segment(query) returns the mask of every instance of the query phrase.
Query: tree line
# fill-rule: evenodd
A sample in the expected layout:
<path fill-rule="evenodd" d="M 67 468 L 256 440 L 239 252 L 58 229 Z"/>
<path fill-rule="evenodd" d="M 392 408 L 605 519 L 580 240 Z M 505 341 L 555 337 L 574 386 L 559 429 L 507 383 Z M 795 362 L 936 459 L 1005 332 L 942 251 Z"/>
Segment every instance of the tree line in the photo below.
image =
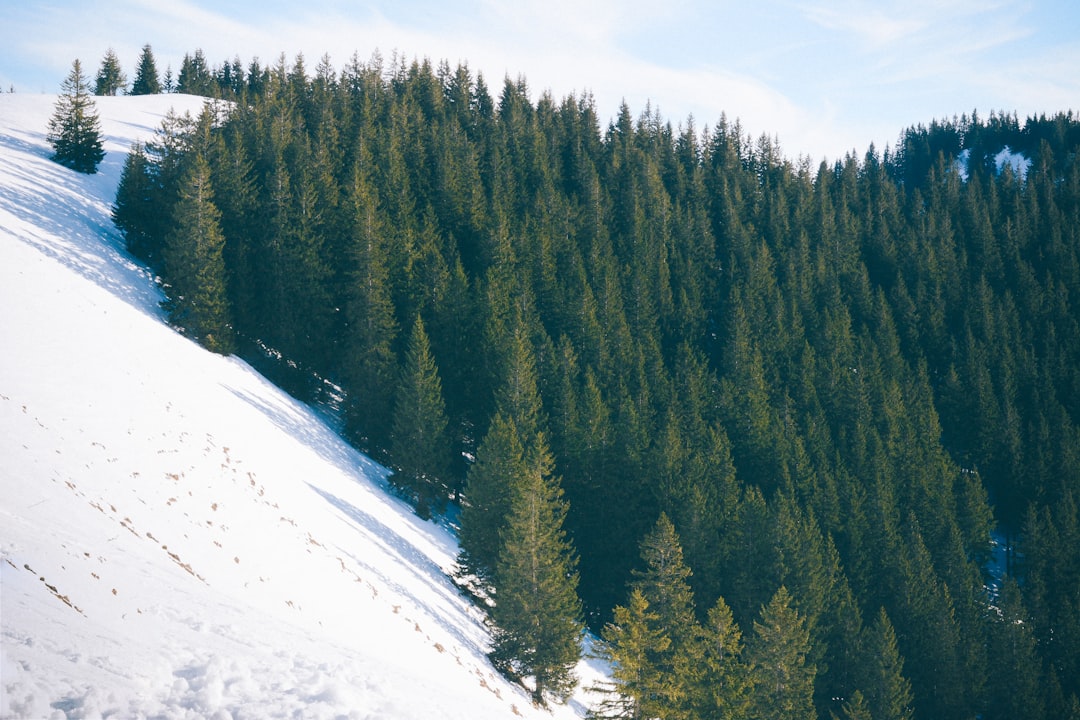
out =
<path fill-rule="evenodd" d="M 1080 471 L 1080 123 L 1072 113 L 1034 118 L 964 116 L 904 130 L 893 149 L 818 164 L 786 158 L 774 139 L 753 139 L 727 117 L 699 132 L 692 118 L 675 128 L 648 107 L 635 118 L 626 106 L 604 127 L 590 96 L 532 99 L 525 79 L 506 79 L 496 94 L 466 66 L 374 57 L 335 69 L 325 56 L 310 73 L 303 58 L 206 69 L 205 95 L 237 102 L 208 104 L 199 118 L 169 117 L 153 142 L 131 149 L 114 214 L 132 252 L 159 270 L 172 323 L 213 350 L 272 360 L 291 391 L 313 400 L 337 386 L 346 437 L 394 470 L 390 481 L 424 515 L 448 513 L 459 523 L 461 576 L 488 604 L 495 628 L 492 658 L 506 674 L 530 678 L 536 700 L 567 695 L 584 624 L 601 633 L 600 653 L 614 662 L 614 693 L 596 712 L 605 717 L 1080 717 L 1080 528 L 1076 500 Z M 1005 144 L 1032 161 L 1023 175 L 993 161 Z"/>

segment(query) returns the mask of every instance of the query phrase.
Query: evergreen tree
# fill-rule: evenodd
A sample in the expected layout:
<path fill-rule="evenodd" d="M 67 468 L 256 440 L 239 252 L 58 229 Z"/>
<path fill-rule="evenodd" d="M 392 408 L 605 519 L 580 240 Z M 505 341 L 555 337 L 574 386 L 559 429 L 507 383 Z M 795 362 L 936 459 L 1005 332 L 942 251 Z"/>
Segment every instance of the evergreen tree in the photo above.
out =
<path fill-rule="evenodd" d="M 114 96 L 124 91 L 127 84 L 127 79 L 121 68 L 119 61 L 113 49 L 110 47 L 103 59 L 97 75 L 94 94 L 100 96 Z"/>
<path fill-rule="evenodd" d="M 577 595 L 577 559 L 563 527 L 566 510 L 559 479 L 552 474 L 552 460 L 542 433 L 535 440 L 537 451 L 530 457 L 522 475 L 508 479 L 512 482 L 510 511 L 500 535 L 501 545 L 496 566 L 496 601 L 491 613 L 493 644 L 491 656 L 495 665 L 512 675 L 534 678 L 533 701 L 543 706 L 549 694 L 561 701 L 569 696 L 577 681 L 573 671 L 580 657 L 583 628 L 580 600 Z"/>
<path fill-rule="evenodd" d="M 726 720 L 749 716 L 753 702 L 751 678 L 743 657 L 742 634 L 722 596 L 709 611 L 701 633 L 700 663 L 695 665 L 698 672 L 694 675 L 691 690 L 691 718 L 720 718 Z"/>
<path fill-rule="evenodd" d="M 516 425 L 499 413 L 492 419 L 487 433 L 477 450 L 476 461 L 468 473 L 462 506 L 459 536 L 460 553 L 458 561 L 461 575 L 473 575 L 489 583 L 493 578 L 500 547 L 500 533 L 510 509 L 512 481 L 526 472 L 525 452 Z"/>
<path fill-rule="evenodd" d="M 209 164 L 197 154 L 191 161 L 180 182 L 179 198 L 173 212 L 173 230 L 165 239 L 164 256 L 167 298 L 165 302 L 172 324 L 210 350 L 224 354 L 234 352 L 234 340 L 225 282 L 225 270 L 222 254 L 225 242 L 219 226 L 220 214 L 213 201 Z"/>
<path fill-rule="evenodd" d="M 112 219 L 124 236 L 128 251 L 141 260 L 148 261 L 153 257 L 155 246 L 158 240 L 154 235 L 154 223 L 149 220 L 149 216 L 155 212 L 150 164 L 142 143 L 136 142 L 130 148 L 123 167 L 112 214 Z"/>
<path fill-rule="evenodd" d="M 1040 664 L 1031 620 L 1022 603 L 1020 587 L 1013 577 L 1006 577 L 998 600 L 999 614 L 992 616 L 989 636 L 990 674 L 987 684 L 990 693 L 984 716 L 990 720 L 1024 717 L 1044 717 L 1047 709 L 1041 681 Z"/>
<path fill-rule="evenodd" d="M 76 59 L 69 74 L 62 85 L 62 92 L 58 99 L 48 127 L 48 139 L 54 150 L 53 160 L 78 172 L 89 174 L 94 174 L 105 155 L 99 119 L 89 91 L 87 78 L 83 75 L 80 61 Z"/>
<path fill-rule="evenodd" d="M 894 629 L 883 607 L 874 622 L 864 630 L 863 657 L 859 682 L 865 702 L 875 720 L 909 720 L 913 717 L 911 684 L 903 674 L 904 661 L 900 654 Z"/>
<path fill-rule="evenodd" d="M 347 281 L 344 293 L 345 326 L 341 367 L 348 395 L 345 410 L 346 430 L 354 442 L 367 451 L 377 453 L 384 448 L 385 420 L 391 412 L 396 360 L 394 345 L 398 331 L 391 294 L 387 241 L 377 203 L 377 197 L 369 181 L 366 165 L 362 160 L 354 167 L 350 202 L 351 244 L 346 253 Z"/>
<path fill-rule="evenodd" d="M 422 517 L 443 511 L 448 492 L 447 474 L 449 470 L 450 448 L 446 431 L 447 423 L 440 379 L 422 319 L 417 315 L 406 351 L 395 401 L 392 436 L 391 455 L 394 472 L 390 479 L 394 484 L 408 493 L 416 502 L 418 514 Z"/>
<path fill-rule="evenodd" d="M 641 720 L 662 716 L 663 708 L 659 702 L 662 690 L 667 680 L 653 661 L 654 654 L 666 652 L 670 647 L 671 641 L 660 624 L 658 614 L 649 610 L 649 603 L 640 589 L 636 588 L 631 590 L 627 606 L 615 606 L 612 621 L 605 625 L 602 634 L 602 641 L 597 648 L 598 655 L 611 666 L 611 683 L 597 688 L 604 693 L 604 699 L 589 715 L 599 720 Z"/>
<path fill-rule="evenodd" d="M 210 97 L 215 96 L 215 84 L 209 66 L 201 49 L 197 49 L 193 55 L 185 53 L 177 79 L 176 92 L 185 94 L 198 95 Z"/>
<path fill-rule="evenodd" d="M 162 90 L 154 57 L 151 46 L 148 44 L 143 46 L 140 56 L 130 94 L 135 95 L 160 94 Z"/>
<path fill-rule="evenodd" d="M 657 617 L 657 624 L 666 642 L 649 652 L 649 660 L 660 683 L 653 691 L 652 705 L 659 709 L 663 718 L 689 718 L 691 690 L 695 674 L 700 664 L 698 654 L 701 649 L 699 640 L 700 630 L 695 617 L 693 593 L 688 581 L 692 571 L 684 563 L 681 545 L 673 524 L 662 512 L 654 527 L 643 539 L 640 546 L 644 569 L 634 571 L 633 589 L 639 590 Z"/>
<path fill-rule="evenodd" d="M 812 720 L 817 717 L 813 703 L 813 691 L 817 668 L 808 662 L 807 657 L 810 650 L 810 636 L 803 617 L 793 608 L 793 600 L 785 587 L 781 586 L 767 606 L 762 607 L 759 621 L 754 621 L 754 634 L 747 646 L 747 655 L 753 683 L 754 703 L 753 717 L 769 720 Z"/>
<path fill-rule="evenodd" d="M 845 701 L 842 708 L 842 712 L 840 716 L 833 715 L 834 720 L 875 720 L 876 716 L 873 715 L 868 704 L 860 691 L 855 690 L 850 698 Z"/>

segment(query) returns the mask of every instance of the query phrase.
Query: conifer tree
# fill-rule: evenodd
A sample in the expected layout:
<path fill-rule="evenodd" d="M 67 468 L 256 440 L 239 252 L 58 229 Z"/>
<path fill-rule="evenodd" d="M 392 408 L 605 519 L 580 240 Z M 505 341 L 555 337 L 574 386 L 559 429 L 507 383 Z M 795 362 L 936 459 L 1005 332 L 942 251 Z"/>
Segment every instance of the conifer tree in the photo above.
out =
<path fill-rule="evenodd" d="M 143 46 L 130 93 L 132 95 L 158 94 L 163 92 L 151 46 L 148 44 Z"/>
<path fill-rule="evenodd" d="M 147 263 L 152 259 L 156 245 L 161 240 L 153 236 L 154 224 L 147 219 L 155 212 L 150 164 L 142 143 L 136 142 L 131 147 L 126 158 L 118 186 L 112 214 L 112 219 L 124 236 L 128 252 Z"/>
<path fill-rule="evenodd" d="M 199 155 L 195 155 L 181 179 L 178 200 L 173 212 L 173 229 L 165 240 L 164 256 L 167 298 L 165 305 L 172 323 L 208 349 L 223 354 L 234 352 L 234 341 L 226 290 L 225 269 L 222 256 L 225 240 L 219 227 L 220 214 L 213 201 L 209 164 Z"/>
<path fill-rule="evenodd" d="M 193 55 L 185 53 L 177 79 L 177 92 L 194 95 L 199 95 L 211 97 L 215 95 L 215 85 L 208 65 L 202 50 L 198 48 Z"/>
<path fill-rule="evenodd" d="M 633 588 L 626 606 L 615 606 L 612 621 L 606 624 L 602 633 L 602 641 L 597 648 L 598 655 L 610 665 L 612 681 L 598 689 L 604 693 L 604 700 L 590 712 L 590 717 L 600 720 L 640 720 L 660 716 L 663 708 L 659 706 L 660 692 L 666 680 L 653 661 L 653 654 L 666 652 L 672 643 L 659 622 L 659 615 L 649 609 L 649 603 L 640 589 Z"/>
<path fill-rule="evenodd" d="M 806 660 L 810 649 L 810 636 L 803 618 L 793 607 L 793 600 L 785 587 L 781 586 L 767 606 L 762 607 L 759 621 L 754 621 L 754 634 L 747 647 L 747 654 L 753 680 L 754 706 L 753 716 L 765 720 L 812 720 L 817 717 L 813 702 L 813 691 L 817 668 Z"/>
<path fill-rule="evenodd" d="M 913 717 L 911 684 L 903 674 L 904 661 L 900 654 L 894 629 L 883 607 L 873 624 L 865 629 L 863 641 L 863 658 L 859 682 L 866 703 L 873 718 L 883 720 L 909 720 Z"/>
<path fill-rule="evenodd" d="M 844 702 L 840 716 L 833 715 L 834 720 L 875 720 L 876 716 L 873 715 L 867 702 L 862 694 L 859 690 L 855 690 L 850 697 Z"/>
<path fill-rule="evenodd" d="M 990 720 L 1023 717 L 1045 717 L 1045 694 L 1042 689 L 1041 676 L 1032 623 L 1023 605 L 1019 584 L 1011 577 L 1006 577 L 998 600 L 999 614 L 990 618 L 989 648 L 991 659 L 988 686 L 990 695 L 984 716 Z"/>
<path fill-rule="evenodd" d="M 701 632 L 700 659 L 691 689 L 691 718 L 742 718 L 748 716 L 752 707 L 751 678 L 743 657 L 742 634 L 722 596 L 710 610 Z"/>
<path fill-rule="evenodd" d="M 54 150 L 53 160 L 75 171 L 93 175 L 105 155 L 101 134 L 100 122 L 90 92 L 87 78 L 83 75 L 80 61 L 76 59 L 69 74 L 62 85 L 62 92 L 58 99 L 48 127 L 48 139 Z"/>
<path fill-rule="evenodd" d="M 100 96 L 114 96 L 122 92 L 126 88 L 127 79 L 121 68 L 119 61 L 114 50 L 110 47 L 103 59 L 97 75 L 94 94 Z"/>
<path fill-rule="evenodd" d="M 388 250 L 376 194 L 370 184 L 365 163 L 360 161 L 354 169 L 349 207 L 352 222 L 351 243 L 347 256 L 347 282 L 344 294 L 344 305 L 346 325 L 341 364 L 348 396 L 345 411 L 347 432 L 361 448 L 373 452 L 381 451 L 386 429 L 382 428 L 391 411 L 396 359 L 393 346 L 399 332 L 392 299 L 387 256 Z"/>
<path fill-rule="evenodd" d="M 447 423 L 440 379 L 422 319 L 417 315 L 406 351 L 395 400 L 391 448 L 391 455 L 394 471 L 390 481 L 405 491 L 415 500 L 418 514 L 423 517 L 442 512 L 447 496 L 450 449 L 446 431 Z"/>
<path fill-rule="evenodd" d="M 492 420 L 487 434 L 478 448 L 475 464 L 471 467 L 467 478 L 461 516 L 459 543 L 461 549 L 458 560 L 461 574 L 473 575 L 489 583 L 493 578 L 500 545 L 499 534 L 510 508 L 511 481 L 525 472 L 525 453 L 515 424 L 498 412 Z"/>
<path fill-rule="evenodd" d="M 561 702 L 570 695 L 577 681 L 573 671 L 581 655 L 581 639 L 584 627 L 581 617 L 581 604 L 576 591 L 578 581 L 576 556 L 563 528 L 566 510 L 559 479 L 552 474 L 553 460 L 541 433 L 534 441 L 536 449 L 520 476 L 507 479 L 512 483 L 510 511 L 500 535 L 501 543 L 495 573 L 496 601 L 491 613 L 493 644 L 491 656 L 496 666 L 512 675 L 534 678 L 533 701 L 543 706 L 549 694 Z"/>
<path fill-rule="evenodd" d="M 689 718 L 690 697 L 693 679 L 700 664 L 698 654 L 701 649 L 699 640 L 700 630 L 695 617 L 693 593 L 688 581 L 692 571 L 684 563 L 681 545 L 673 524 L 662 512 L 654 527 L 643 539 L 640 546 L 644 569 L 634 571 L 633 589 L 639 590 L 657 617 L 657 624 L 666 641 L 648 653 L 653 672 L 659 679 L 659 685 L 653 689 L 653 703 L 663 718 Z"/>

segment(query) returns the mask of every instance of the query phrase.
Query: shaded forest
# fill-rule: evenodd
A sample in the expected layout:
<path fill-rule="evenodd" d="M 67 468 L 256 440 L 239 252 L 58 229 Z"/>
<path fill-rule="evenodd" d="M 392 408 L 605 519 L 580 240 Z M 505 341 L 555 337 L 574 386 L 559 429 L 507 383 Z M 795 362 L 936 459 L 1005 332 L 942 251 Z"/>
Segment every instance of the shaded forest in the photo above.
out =
<path fill-rule="evenodd" d="M 606 705 L 609 717 L 754 717 L 941 718 L 1080 717 L 1080 119 L 1070 113 L 1019 120 L 1014 114 L 967 115 L 904 130 L 891 148 L 820 164 L 786 157 L 775 139 L 751 136 L 727 117 L 700 131 L 691 118 L 675 127 L 648 107 L 636 115 L 626 106 L 605 126 L 589 96 L 533 99 L 524 78 L 491 88 L 463 64 L 352 59 L 339 73 L 325 57 L 310 73 L 304 61 L 210 67 L 199 53 L 185 59 L 178 90 L 236 102 L 208 104 L 200 118 L 170 118 L 152 143 L 132 149 L 118 193 L 114 216 L 132 252 L 162 274 L 172 323 L 213 350 L 240 353 L 306 399 L 339 403 L 347 437 L 395 471 L 392 482 L 424 514 L 460 518 L 464 570 L 497 598 L 511 518 L 522 515 L 521 489 L 507 480 L 520 465 L 544 498 L 563 577 L 573 576 L 580 605 L 560 594 L 563 611 L 604 634 L 603 651 L 624 670 L 643 664 L 617 687 L 640 703 Z M 761 680 L 783 643 L 800 645 L 801 680 Z M 1005 147 L 1031 161 L 1020 169 L 995 161 Z M 771 684 L 803 695 L 755 701 Z"/>

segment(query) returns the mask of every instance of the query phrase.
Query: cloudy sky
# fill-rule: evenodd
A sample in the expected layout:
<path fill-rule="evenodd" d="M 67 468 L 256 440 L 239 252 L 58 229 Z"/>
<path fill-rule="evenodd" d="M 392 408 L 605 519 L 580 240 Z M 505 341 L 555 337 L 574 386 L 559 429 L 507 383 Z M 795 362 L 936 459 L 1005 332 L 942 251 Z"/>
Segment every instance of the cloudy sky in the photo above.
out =
<path fill-rule="evenodd" d="M 6 0 L 0 14 L 0 89 L 21 92 L 55 92 L 77 56 L 92 76 L 109 46 L 115 49 L 131 78 L 142 44 L 152 44 L 159 69 L 178 68 L 184 54 L 200 47 L 213 64 L 239 56 L 246 66 L 255 56 L 265 64 L 303 52 L 309 69 L 326 53 L 339 69 L 355 52 L 364 60 L 374 52 L 467 63 L 497 93 L 504 77 L 524 75 L 534 95 L 549 89 L 556 98 L 591 91 L 605 126 L 624 99 L 636 117 L 648 101 L 676 126 L 692 115 L 698 128 L 716 124 L 722 112 L 741 121 L 748 134 L 778 136 L 784 155 L 835 159 L 849 152 L 894 143 L 903 127 L 973 111 L 1008 110 L 1021 116 L 1080 108 L 1080 4 L 1072 0 L 542 0 L 216 0 L 46 0 L 31 3 Z"/>

